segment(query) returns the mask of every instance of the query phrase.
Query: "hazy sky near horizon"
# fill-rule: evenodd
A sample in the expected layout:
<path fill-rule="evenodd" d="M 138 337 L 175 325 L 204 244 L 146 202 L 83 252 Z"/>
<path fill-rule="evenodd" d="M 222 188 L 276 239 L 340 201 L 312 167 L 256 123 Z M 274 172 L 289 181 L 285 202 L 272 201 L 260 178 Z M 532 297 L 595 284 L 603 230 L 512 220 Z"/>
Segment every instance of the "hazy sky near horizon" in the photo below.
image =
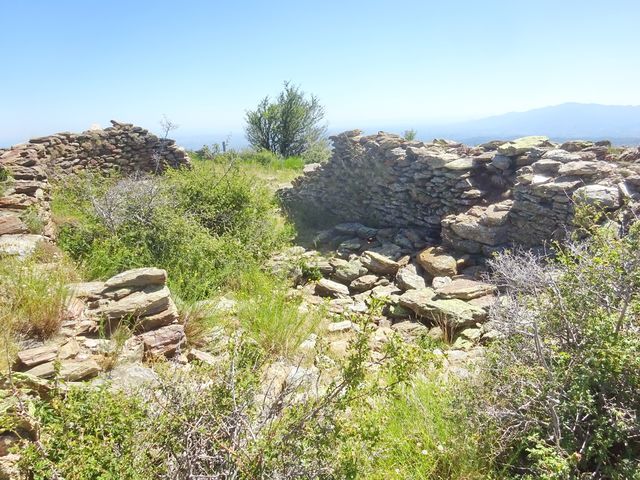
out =
<path fill-rule="evenodd" d="M 472 118 L 569 102 L 640 105 L 640 43 L 637 32 L 640 4 L 639 0 L 485 0 L 481 1 L 283 0 L 262 1 L 68 0 L 0 0 L 0 146 L 61 130 L 82 131 L 95 122 L 105 127 L 111 118 L 131 122 L 156 130 L 163 113 L 180 125 L 180 135 L 232 133 L 241 138 L 244 113 L 266 95 L 276 95 L 286 79 L 321 98 L 330 128 L 365 128 L 391 124 L 406 125 Z"/>

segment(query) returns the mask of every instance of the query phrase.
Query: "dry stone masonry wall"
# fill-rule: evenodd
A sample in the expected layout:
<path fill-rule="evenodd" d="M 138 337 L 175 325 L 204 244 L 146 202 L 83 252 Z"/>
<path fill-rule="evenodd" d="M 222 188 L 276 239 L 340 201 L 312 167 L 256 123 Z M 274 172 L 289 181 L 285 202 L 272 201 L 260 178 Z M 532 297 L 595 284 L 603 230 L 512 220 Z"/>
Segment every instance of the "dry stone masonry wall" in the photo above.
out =
<path fill-rule="evenodd" d="M 112 127 L 87 131 L 78 134 L 65 132 L 34 139 L 7 149 L 0 149 L 0 252 L 22 255 L 32 252 L 38 242 L 50 238 L 53 234 L 49 208 L 50 178 L 90 170 L 106 172 L 116 170 L 126 173 L 138 171 L 156 173 L 170 166 L 190 165 L 187 153 L 172 140 L 159 138 L 143 128 L 124 123 L 112 121 Z"/>
<path fill-rule="evenodd" d="M 509 142 L 494 141 L 473 148 L 445 140 L 435 140 L 429 143 L 403 140 L 400 136 L 380 132 L 376 135 L 364 136 L 356 130 L 333 137 L 334 153 L 328 164 L 313 166 L 293 183 L 293 187 L 279 192 L 284 205 L 293 218 L 299 221 L 320 223 L 357 222 L 377 227 L 416 228 L 426 241 L 440 237 L 445 246 L 461 252 L 486 255 L 505 246 L 518 245 L 533 247 L 562 237 L 571 221 L 577 199 L 620 213 L 620 222 L 634 210 L 640 195 L 640 149 L 613 149 L 609 142 L 571 141 L 558 146 L 545 137 L 527 137 Z"/>

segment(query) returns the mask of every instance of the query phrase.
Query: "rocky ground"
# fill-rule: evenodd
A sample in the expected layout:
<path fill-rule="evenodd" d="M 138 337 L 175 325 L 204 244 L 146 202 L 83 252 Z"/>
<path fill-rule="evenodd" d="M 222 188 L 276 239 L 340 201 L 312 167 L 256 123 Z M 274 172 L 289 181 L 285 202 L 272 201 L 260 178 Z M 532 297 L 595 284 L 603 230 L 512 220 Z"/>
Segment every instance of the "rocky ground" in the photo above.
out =
<path fill-rule="evenodd" d="M 487 272 L 483 257 L 470 255 L 455 255 L 436 244 L 434 239 L 421 236 L 419 230 L 405 229 L 376 229 L 356 223 L 345 223 L 320 233 L 316 238 L 317 250 L 307 250 L 302 247 L 295 247 L 273 259 L 272 268 L 276 271 L 287 271 L 298 285 L 296 289 L 302 296 L 307 305 L 326 305 L 328 315 L 335 320 L 328 327 L 329 332 L 345 332 L 357 327 L 357 318 L 365 316 L 369 319 L 372 311 L 376 329 L 374 339 L 379 347 L 392 332 L 398 332 L 406 341 L 414 341 L 423 335 L 445 343 L 448 358 L 459 367 L 466 359 L 474 361 L 482 355 L 483 345 L 499 334 L 487 323 L 489 309 L 498 297 L 495 287 L 482 280 Z M 346 345 L 345 338 L 334 338 L 330 344 L 333 351 L 340 352 Z M 355 321 L 344 321 L 345 316 Z"/>

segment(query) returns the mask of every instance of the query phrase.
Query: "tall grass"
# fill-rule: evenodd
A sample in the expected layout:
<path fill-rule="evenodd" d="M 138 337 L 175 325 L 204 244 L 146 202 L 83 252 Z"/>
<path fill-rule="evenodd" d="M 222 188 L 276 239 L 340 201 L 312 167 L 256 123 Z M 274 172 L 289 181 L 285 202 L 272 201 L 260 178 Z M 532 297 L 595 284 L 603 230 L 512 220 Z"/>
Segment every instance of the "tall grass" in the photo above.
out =
<path fill-rule="evenodd" d="M 300 308 L 302 302 L 301 298 L 291 295 L 281 280 L 255 268 L 241 274 L 237 280 L 235 296 L 238 300 L 237 317 L 240 326 L 248 332 L 269 354 L 286 356 L 292 354 L 309 335 L 317 330 L 322 314 L 321 310 L 309 311 Z"/>
<path fill-rule="evenodd" d="M 44 340 L 55 334 L 58 330 L 66 312 L 66 305 L 69 295 L 66 284 L 78 280 L 78 275 L 72 263 L 64 259 L 49 263 L 43 263 L 39 250 L 30 258 L 21 260 L 15 257 L 1 257 L 0 262 L 0 322 L 1 330 L 0 339 L 1 345 L 0 368 L 5 369 L 15 352 L 15 339 L 24 336 L 35 337 Z"/>
<path fill-rule="evenodd" d="M 482 448 L 486 443 L 472 422 L 473 414 L 465 409 L 464 402 L 457 402 L 459 390 L 454 383 L 445 381 L 439 372 L 417 376 L 412 383 L 403 386 L 399 394 L 376 405 L 368 411 L 359 413 L 359 420 L 355 425 L 372 440 L 373 452 L 366 449 L 361 452 L 357 462 L 364 478 L 377 480 L 398 479 L 430 480 L 441 479 L 491 479 L 490 455 Z M 484 432 L 488 439 L 492 432 Z"/>
<path fill-rule="evenodd" d="M 308 311 L 301 308 L 302 299 L 288 290 L 286 281 L 265 271 L 254 265 L 240 272 L 230 281 L 224 294 L 225 298 L 234 302 L 234 307 L 229 310 L 218 310 L 215 306 L 216 301 L 204 303 L 182 303 L 179 307 L 184 322 L 188 340 L 198 345 L 211 329 L 216 326 L 231 330 L 242 329 L 246 335 L 258 344 L 264 353 L 273 358 L 290 356 L 295 353 L 300 344 L 318 329 L 323 313 L 319 308 Z"/>

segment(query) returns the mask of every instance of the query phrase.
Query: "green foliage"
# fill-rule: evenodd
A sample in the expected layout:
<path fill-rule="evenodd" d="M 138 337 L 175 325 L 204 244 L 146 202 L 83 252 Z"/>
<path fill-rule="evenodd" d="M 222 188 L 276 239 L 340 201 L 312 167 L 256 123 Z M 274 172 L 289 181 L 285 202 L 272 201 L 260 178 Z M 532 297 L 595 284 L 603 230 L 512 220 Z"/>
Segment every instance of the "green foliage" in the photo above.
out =
<path fill-rule="evenodd" d="M 169 170 L 163 178 L 129 179 L 90 177 L 72 179 L 57 188 L 54 195 L 53 210 L 60 224 L 59 245 L 81 263 L 89 278 L 107 278 L 126 269 L 152 265 L 167 269 L 171 291 L 186 300 L 195 300 L 209 297 L 231 277 L 248 266 L 261 261 L 290 238 L 290 230 L 277 214 L 273 195 L 261 181 L 233 166 L 225 169 L 212 162 L 196 162 L 192 169 Z"/>
<path fill-rule="evenodd" d="M 404 139 L 410 141 L 411 141 L 415 140 L 417 135 L 417 131 L 413 129 L 408 129 L 410 130 L 405 130 L 405 132 L 403 134 Z"/>
<path fill-rule="evenodd" d="M 42 234 L 44 230 L 44 221 L 40 216 L 37 208 L 33 207 L 29 207 L 25 213 L 20 217 L 27 227 L 30 233 L 35 234 Z"/>
<path fill-rule="evenodd" d="M 302 157 L 304 164 L 319 163 L 325 163 L 330 159 L 331 155 L 331 149 L 327 141 L 323 138 L 309 145 L 309 147 L 303 152 Z"/>
<path fill-rule="evenodd" d="M 324 136 L 326 128 L 320 124 L 324 116 L 324 110 L 316 97 L 312 95 L 308 101 L 305 97 L 305 93 L 298 87 L 285 82 L 284 89 L 273 104 L 267 96 L 261 101 L 255 110 L 246 112 L 246 134 L 249 142 L 256 150 L 268 150 L 283 157 L 298 156 L 304 153 L 313 144 L 317 142 Z"/>
<path fill-rule="evenodd" d="M 320 270 L 316 265 L 309 265 L 303 257 L 299 262 L 299 266 L 302 274 L 303 279 L 311 281 L 318 281 L 323 278 L 322 272 Z"/>
<path fill-rule="evenodd" d="M 464 407 L 468 403 L 459 399 L 466 387 L 451 381 L 444 382 L 439 371 L 435 370 L 428 374 L 418 376 L 412 382 L 403 385 L 397 395 L 385 398 L 381 402 L 357 412 L 353 435 L 361 440 L 356 449 L 353 444 L 348 444 L 355 468 L 361 472 L 359 478 L 381 479 L 486 479 L 491 477 L 491 463 L 490 452 L 484 451 L 482 437 L 489 437 L 491 432 L 480 432 L 474 424 L 473 411 Z"/>
<path fill-rule="evenodd" d="M 312 312 L 299 310 L 302 302 L 300 297 L 291 295 L 286 285 L 280 280 L 262 272 L 258 268 L 240 274 L 238 281 L 236 297 L 239 301 L 236 313 L 239 324 L 247 331 L 251 338 L 255 339 L 268 354 L 279 356 L 292 354 L 305 339 L 316 330 L 320 321 L 321 310 Z"/>
<path fill-rule="evenodd" d="M 528 258 L 521 268 L 517 262 L 493 261 L 502 277 L 509 296 L 502 311 L 494 312 L 494 321 L 511 326 L 512 336 L 497 346 L 490 365 L 488 411 L 501 412 L 495 419 L 504 433 L 503 456 L 514 460 L 512 470 L 536 478 L 577 478 L 583 475 L 594 475 L 598 478 L 634 478 L 640 468 L 640 425 L 636 417 L 640 408 L 640 339 L 637 316 L 640 311 L 640 224 L 635 224 L 624 238 L 617 238 L 608 228 L 592 226 L 579 234 L 589 233 L 588 237 L 559 246 L 557 258 L 549 265 L 537 265 Z M 517 271 L 527 272 L 525 283 L 512 281 Z"/>
<path fill-rule="evenodd" d="M 9 188 L 12 182 L 12 178 L 9 172 L 4 166 L 0 165 L 0 195 L 3 195 L 5 191 Z"/>
<path fill-rule="evenodd" d="M 346 358 L 338 364 L 327 361 L 322 349 L 316 352 L 317 366 L 305 368 L 295 364 L 269 363 L 270 356 L 256 343 L 241 335 L 234 335 L 227 345 L 226 353 L 215 367 L 195 367 L 187 371 L 157 365 L 159 384 L 124 394 L 106 386 L 102 388 L 74 388 L 56 391 L 48 402 L 36 401 L 30 413 L 40 425 L 40 443 L 21 448 L 21 470 L 31 478 L 105 479 L 198 478 L 235 478 L 247 480 L 258 478 L 313 479 L 368 478 L 369 471 L 352 462 L 352 452 L 385 451 L 394 447 L 397 436 L 366 435 L 360 412 L 369 420 L 379 419 L 397 400 L 423 353 L 401 342 L 392 342 L 377 362 L 378 370 L 371 371 L 370 327 L 364 325 L 351 341 Z M 374 413 L 368 414 L 374 404 L 382 407 Z M 380 446 L 379 440 L 390 443 Z"/>
<path fill-rule="evenodd" d="M 38 402 L 35 414 L 40 424 L 40 449 L 33 442 L 21 450 L 20 469 L 35 480 L 47 480 L 52 478 L 79 479 L 120 479 L 137 480 L 158 478 L 157 462 L 153 457 L 154 452 L 144 448 L 144 436 L 148 419 L 144 403 L 141 398 L 111 391 L 107 388 L 92 389 L 84 388 L 73 388 L 65 394 L 57 393 L 49 402 Z"/>
<path fill-rule="evenodd" d="M 40 264 L 37 252 L 29 258 L 23 260 L 10 256 L 0 258 L 0 323 L 3 327 L 3 343 L 8 344 L 12 335 L 25 334 L 41 338 L 47 338 L 57 332 L 63 317 L 69 293 L 65 285 L 77 279 L 77 275 L 72 264 L 63 259 L 48 266 Z"/>

